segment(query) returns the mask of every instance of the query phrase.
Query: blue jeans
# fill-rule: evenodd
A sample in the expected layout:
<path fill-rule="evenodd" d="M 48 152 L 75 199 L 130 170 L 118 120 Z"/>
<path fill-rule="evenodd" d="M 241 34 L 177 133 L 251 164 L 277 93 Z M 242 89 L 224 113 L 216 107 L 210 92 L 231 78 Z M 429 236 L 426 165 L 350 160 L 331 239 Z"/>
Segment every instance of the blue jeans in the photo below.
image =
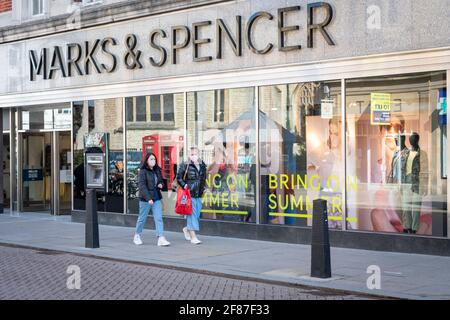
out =
<path fill-rule="evenodd" d="M 157 200 L 151 205 L 147 202 L 139 201 L 139 216 L 137 220 L 136 229 L 136 234 L 140 235 L 143 231 L 148 216 L 150 209 L 152 212 L 155 224 L 157 236 L 163 236 L 164 228 L 163 229 L 162 209 L 162 205 L 161 200 Z"/>
<path fill-rule="evenodd" d="M 187 229 L 191 231 L 199 231 L 199 222 L 202 205 L 201 198 L 192 198 L 192 213 L 191 215 L 187 215 Z"/>

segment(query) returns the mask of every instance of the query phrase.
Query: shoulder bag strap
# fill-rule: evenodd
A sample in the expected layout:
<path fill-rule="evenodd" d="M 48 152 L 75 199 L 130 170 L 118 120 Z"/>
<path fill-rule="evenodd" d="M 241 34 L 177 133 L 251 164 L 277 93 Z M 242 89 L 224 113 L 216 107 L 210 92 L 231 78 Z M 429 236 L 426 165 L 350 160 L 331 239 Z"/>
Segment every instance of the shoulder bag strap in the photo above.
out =
<path fill-rule="evenodd" d="M 183 177 L 183 181 L 187 180 L 186 179 L 187 172 L 189 168 L 189 165 L 191 164 L 187 163 L 187 168 L 186 166 L 185 172 Z"/>

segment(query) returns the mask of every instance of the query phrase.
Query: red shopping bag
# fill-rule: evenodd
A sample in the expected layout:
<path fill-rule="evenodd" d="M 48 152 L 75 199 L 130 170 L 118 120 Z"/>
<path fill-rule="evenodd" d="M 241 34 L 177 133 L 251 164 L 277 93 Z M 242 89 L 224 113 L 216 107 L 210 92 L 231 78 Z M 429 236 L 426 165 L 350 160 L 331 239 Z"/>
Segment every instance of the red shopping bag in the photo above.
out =
<path fill-rule="evenodd" d="M 180 187 L 177 191 L 177 196 L 175 208 L 175 212 L 178 214 L 183 215 L 188 215 L 192 214 L 192 200 L 189 188 L 185 189 Z"/>

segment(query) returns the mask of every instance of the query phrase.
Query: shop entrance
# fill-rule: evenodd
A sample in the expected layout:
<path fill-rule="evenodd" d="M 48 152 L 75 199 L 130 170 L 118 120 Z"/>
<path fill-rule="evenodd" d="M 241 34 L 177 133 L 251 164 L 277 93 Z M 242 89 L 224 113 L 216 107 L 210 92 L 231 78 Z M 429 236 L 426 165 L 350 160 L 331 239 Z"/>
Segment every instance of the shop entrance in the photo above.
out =
<path fill-rule="evenodd" d="M 26 212 L 46 212 L 56 215 L 70 214 L 72 205 L 71 200 L 72 179 L 71 168 L 71 133 L 70 129 L 71 117 L 71 108 L 34 108 L 32 110 L 20 110 L 20 120 L 21 126 L 18 131 L 17 139 L 18 159 L 18 177 L 17 186 L 19 211 Z"/>
<path fill-rule="evenodd" d="M 21 206 L 21 211 L 46 211 L 54 215 L 69 214 L 71 210 L 71 179 L 70 162 L 71 158 L 70 149 L 70 132 L 62 131 L 55 131 L 53 132 L 27 132 L 19 133 L 19 144 L 21 151 L 21 155 L 19 173 L 21 176 L 19 190 L 21 194 L 20 204 Z"/>

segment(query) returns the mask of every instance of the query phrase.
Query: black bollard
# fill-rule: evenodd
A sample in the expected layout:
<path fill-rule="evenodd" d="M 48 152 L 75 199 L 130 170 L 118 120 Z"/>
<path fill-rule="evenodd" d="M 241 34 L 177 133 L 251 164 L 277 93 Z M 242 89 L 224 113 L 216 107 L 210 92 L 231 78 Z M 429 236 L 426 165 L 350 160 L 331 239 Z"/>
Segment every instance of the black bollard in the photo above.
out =
<path fill-rule="evenodd" d="M 87 189 L 86 194 L 86 210 L 85 233 L 85 248 L 100 248 L 99 241 L 99 229 L 98 225 L 97 202 L 97 197 L 95 189 Z"/>
<path fill-rule="evenodd" d="M 313 200 L 313 214 L 312 235 L 311 258 L 311 277 L 326 279 L 327 278 L 331 278 L 331 263 L 330 248 L 328 224 L 327 201 L 320 199 Z"/>

